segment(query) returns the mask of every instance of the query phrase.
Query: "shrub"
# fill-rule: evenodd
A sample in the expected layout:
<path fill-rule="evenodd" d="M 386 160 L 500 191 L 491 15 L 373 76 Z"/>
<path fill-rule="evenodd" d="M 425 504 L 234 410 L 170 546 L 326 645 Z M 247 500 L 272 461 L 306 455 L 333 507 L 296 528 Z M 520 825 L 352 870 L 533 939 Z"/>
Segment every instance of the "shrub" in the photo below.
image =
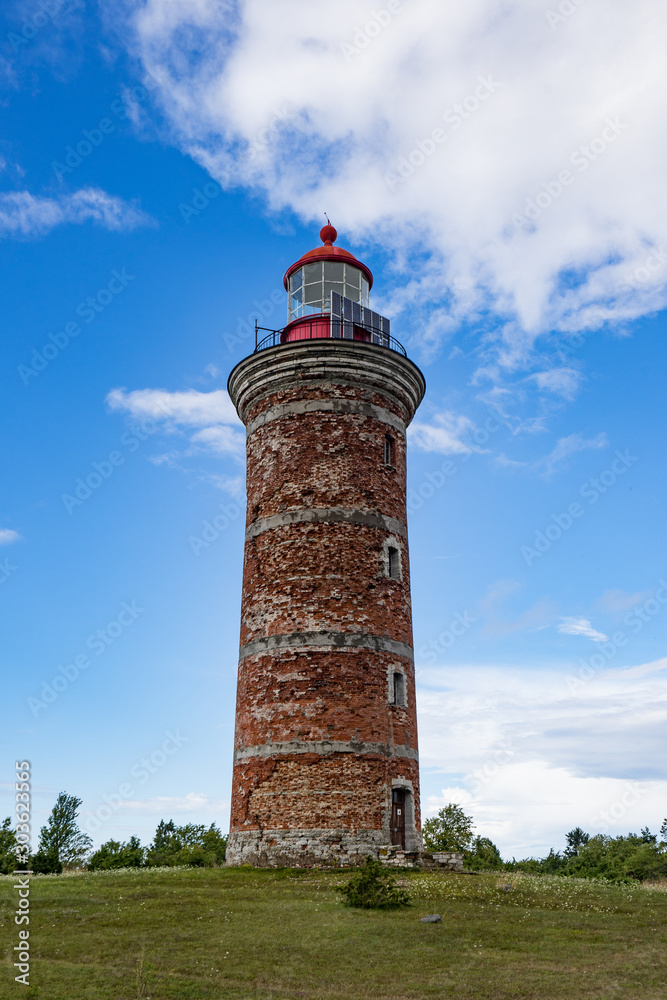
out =
<path fill-rule="evenodd" d="M 352 876 L 345 885 L 336 888 L 346 897 L 347 905 L 359 908 L 373 908 L 384 909 L 395 908 L 409 905 L 410 899 L 408 893 L 397 886 L 394 879 L 387 870 L 383 868 L 379 861 L 368 855 L 365 861 L 363 868 Z"/>
<path fill-rule="evenodd" d="M 142 867 L 145 863 L 145 849 L 141 847 L 139 839 L 134 835 L 128 842 L 122 843 L 111 839 L 101 846 L 91 857 L 87 866 L 89 870 L 105 870 L 130 867 Z"/>
<path fill-rule="evenodd" d="M 34 873 L 47 874 L 60 874 L 63 869 L 63 865 L 58 856 L 58 851 L 54 846 L 46 850 L 40 849 L 31 859 L 31 868 Z"/>
<path fill-rule="evenodd" d="M 147 851 L 145 863 L 149 866 L 178 866 L 185 865 L 201 867 L 217 867 L 223 864 L 225 860 L 227 837 L 222 835 L 218 827 L 213 823 L 208 829 L 203 825 L 188 824 L 177 828 L 172 820 L 166 822 L 162 820 L 157 827 L 154 839 Z"/>
<path fill-rule="evenodd" d="M 12 874 L 16 868 L 17 861 L 15 852 L 16 844 L 16 837 L 15 832 L 11 827 L 11 818 L 7 817 L 3 822 L 0 828 L 0 874 Z"/>
<path fill-rule="evenodd" d="M 483 871 L 498 870 L 503 868 L 503 861 L 499 851 L 495 844 L 488 838 L 477 836 L 474 839 L 471 850 L 464 851 L 464 864 L 467 869 L 475 871 Z"/>

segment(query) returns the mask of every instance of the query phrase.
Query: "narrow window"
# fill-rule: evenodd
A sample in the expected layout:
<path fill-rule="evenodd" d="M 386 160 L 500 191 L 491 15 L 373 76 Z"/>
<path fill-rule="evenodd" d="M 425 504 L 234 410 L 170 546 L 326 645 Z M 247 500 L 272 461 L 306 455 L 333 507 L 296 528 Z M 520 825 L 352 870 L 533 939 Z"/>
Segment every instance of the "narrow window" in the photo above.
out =
<path fill-rule="evenodd" d="M 393 466 L 394 462 L 394 442 L 392 437 L 387 434 L 384 440 L 384 464 L 386 465 Z"/>
<path fill-rule="evenodd" d="M 389 547 L 388 550 L 388 576 L 394 580 L 400 580 L 400 567 L 399 552 L 397 548 Z"/>
<path fill-rule="evenodd" d="M 395 672 L 393 676 L 393 703 L 397 706 L 405 706 L 405 679 L 403 674 L 399 672 Z"/>

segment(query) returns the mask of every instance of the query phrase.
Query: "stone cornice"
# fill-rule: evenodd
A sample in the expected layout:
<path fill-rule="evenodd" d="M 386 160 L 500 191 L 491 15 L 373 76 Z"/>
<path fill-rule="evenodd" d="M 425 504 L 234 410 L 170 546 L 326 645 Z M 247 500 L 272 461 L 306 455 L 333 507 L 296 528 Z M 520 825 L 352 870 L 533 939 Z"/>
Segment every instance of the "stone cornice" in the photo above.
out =
<path fill-rule="evenodd" d="M 411 421 L 424 395 L 425 379 L 418 367 L 411 361 L 393 350 L 360 342 L 337 339 L 319 339 L 292 343 L 256 352 L 238 363 L 229 376 L 228 391 L 242 421 L 246 424 L 249 410 L 263 398 L 299 384 L 305 388 L 341 384 L 381 394 L 392 404 L 403 412 L 406 426 Z"/>

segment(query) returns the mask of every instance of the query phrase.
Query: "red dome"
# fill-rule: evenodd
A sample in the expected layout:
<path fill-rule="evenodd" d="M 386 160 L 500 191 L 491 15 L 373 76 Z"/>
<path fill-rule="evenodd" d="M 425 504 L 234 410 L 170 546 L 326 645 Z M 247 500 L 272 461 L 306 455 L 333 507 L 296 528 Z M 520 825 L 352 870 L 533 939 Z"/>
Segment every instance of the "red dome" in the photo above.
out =
<path fill-rule="evenodd" d="M 289 277 L 298 269 L 305 264 L 321 261 L 333 261 L 348 262 L 362 271 L 369 282 L 369 291 L 373 284 L 373 275 L 369 268 L 348 251 L 342 248 L 333 245 L 338 235 L 334 227 L 329 224 L 322 228 L 320 235 L 324 245 L 307 252 L 285 272 L 283 283 L 287 291 Z"/>

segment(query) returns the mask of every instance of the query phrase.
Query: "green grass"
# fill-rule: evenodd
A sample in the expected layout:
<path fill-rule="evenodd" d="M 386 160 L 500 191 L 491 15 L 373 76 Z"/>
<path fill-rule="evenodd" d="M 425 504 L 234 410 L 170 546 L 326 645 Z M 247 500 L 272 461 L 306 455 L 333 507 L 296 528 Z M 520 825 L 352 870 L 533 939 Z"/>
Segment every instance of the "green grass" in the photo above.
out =
<path fill-rule="evenodd" d="M 408 872 L 397 875 L 414 900 L 408 909 L 393 911 L 349 910 L 335 890 L 347 873 L 318 871 L 225 869 L 147 870 L 34 877 L 31 884 L 30 939 L 33 953 L 30 990 L 13 983 L 15 894 L 12 877 L 0 877 L 0 998 L 36 996 L 45 1000 L 110 1000 L 196 998 L 344 1000 L 438 998 L 573 1000 L 663 1000 L 667 995 L 667 893 L 637 886 L 617 887 L 568 878 Z M 425 925 L 418 918 L 434 912 L 442 914 L 442 924 Z"/>

